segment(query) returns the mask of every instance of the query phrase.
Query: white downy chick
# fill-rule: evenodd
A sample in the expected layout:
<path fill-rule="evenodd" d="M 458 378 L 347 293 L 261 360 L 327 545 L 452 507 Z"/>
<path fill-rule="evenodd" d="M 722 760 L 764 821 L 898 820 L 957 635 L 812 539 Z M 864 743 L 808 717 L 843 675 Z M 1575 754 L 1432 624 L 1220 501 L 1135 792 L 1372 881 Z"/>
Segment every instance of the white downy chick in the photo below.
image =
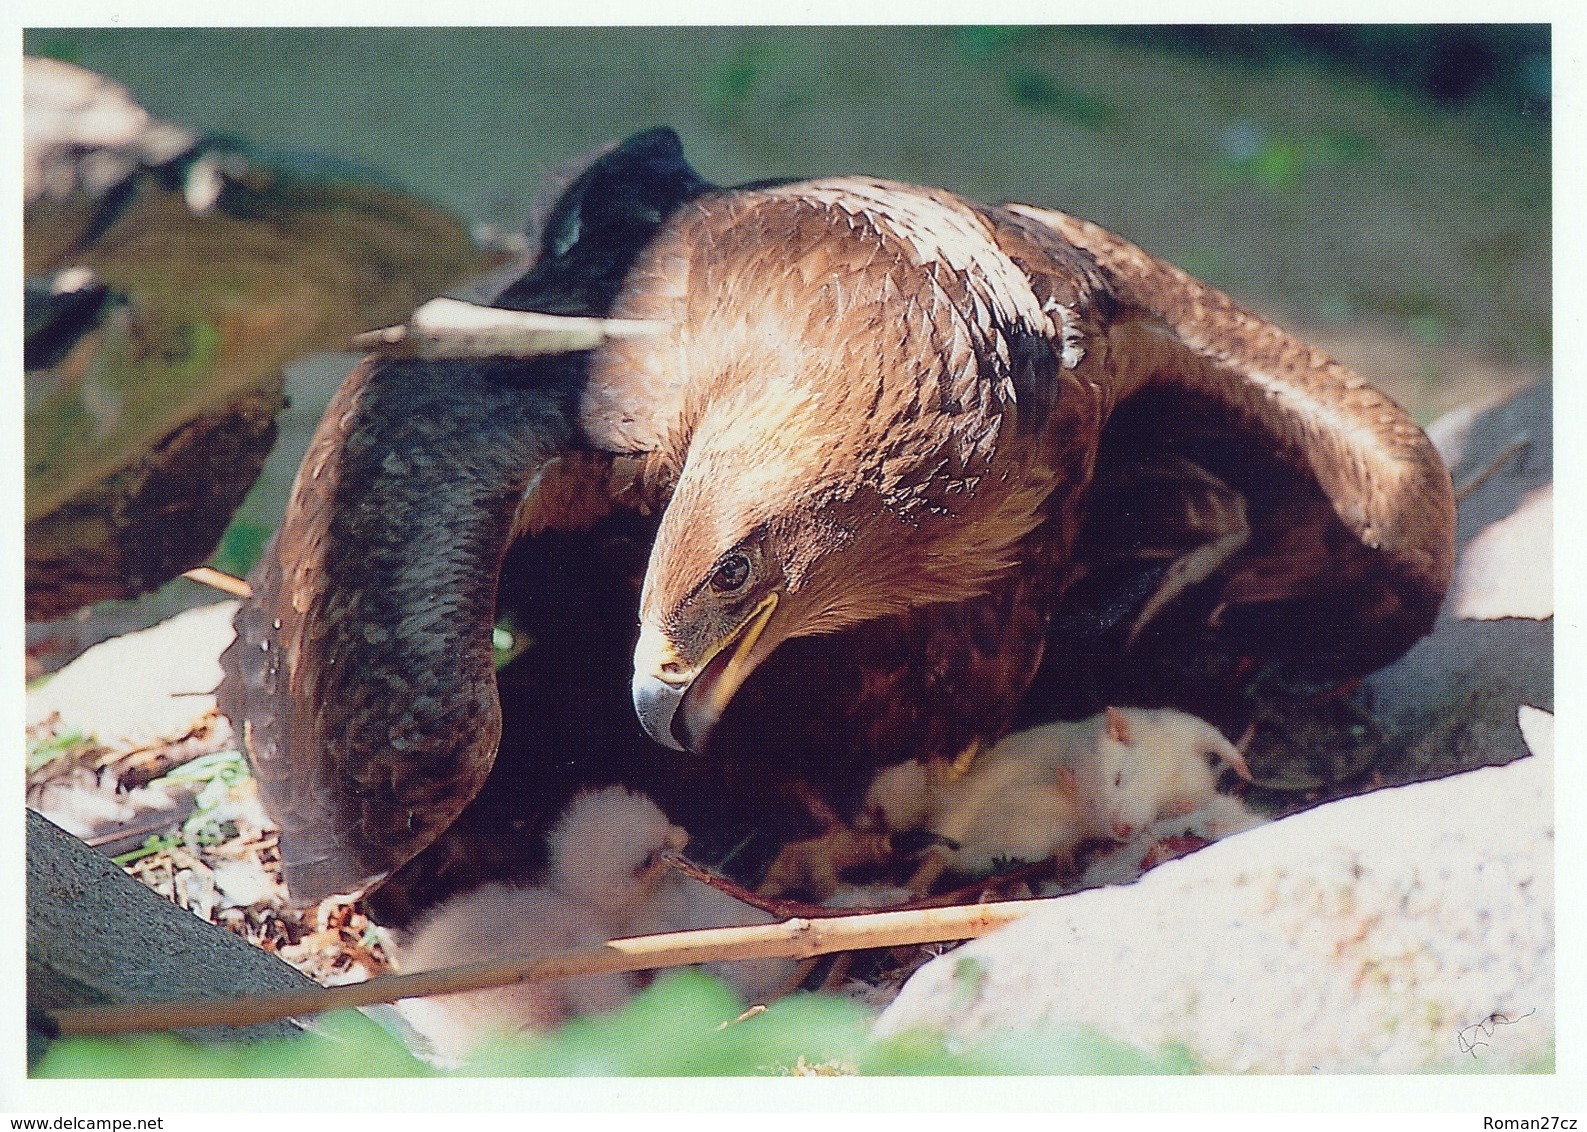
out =
<path fill-rule="evenodd" d="M 577 794 L 547 832 L 548 863 L 541 887 L 487 884 L 447 900 L 422 921 L 395 949 L 399 968 L 405 972 L 596 945 L 614 938 L 696 928 L 769 923 L 773 917 L 696 881 L 668 871 L 660 860 L 661 852 L 685 846 L 687 832 L 671 823 L 651 799 L 618 786 Z M 621 1005 L 641 985 L 638 974 L 613 973 L 551 983 L 512 986 L 402 1001 L 398 1008 L 442 1058 L 454 1063 L 487 1038 L 507 1033 L 546 1030 L 576 1016 L 611 1010 Z M 705 965 L 749 999 L 763 997 L 778 987 L 796 965 L 790 960 L 749 960 Z"/>
<path fill-rule="evenodd" d="M 714 927 L 730 927 L 772 923 L 774 917 L 695 880 L 667 870 L 659 857 L 664 850 L 681 850 L 688 842 L 688 832 L 670 822 L 652 799 L 618 786 L 578 794 L 548 832 L 548 883 L 558 891 L 601 908 L 609 915 L 610 938 Z M 783 960 L 747 960 L 702 965 L 751 1000 L 774 991 L 796 964 Z"/>
<path fill-rule="evenodd" d="M 1061 744 L 1061 763 L 1072 775 L 1081 804 L 1086 835 L 1126 841 L 1159 818 L 1189 814 L 1206 806 L 1219 796 L 1211 759 L 1220 759 L 1248 781 L 1250 774 L 1240 750 L 1210 723 L 1185 713 L 1167 709 L 1108 708 L 1105 713 L 1072 726 Z"/>
<path fill-rule="evenodd" d="M 397 944 L 395 958 L 404 973 L 600 944 L 608 938 L 609 918 L 586 903 L 542 887 L 523 888 L 493 883 L 459 894 L 437 907 Z M 618 972 L 565 981 L 517 985 L 400 1001 L 396 1006 L 412 1026 L 427 1038 L 435 1054 L 453 1064 L 487 1038 L 515 1033 L 547 1031 L 574 1016 L 610 1010 L 620 1006 L 634 990 L 632 977 Z"/>
<path fill-rule="evenodd" d="M 659 858 L 663 850 L 680 848 L 688 841 L 685 831 L 669 822 L 652 800 L 618 786 L 578 793 L 547 832 L 548 863 L 543 886 L 523 887 L 491 883 L 455 896 L 432 911 L 395 949 L 399 968 L 405 972 L 589 946 L 651 930 L 655 902 L 669 877 Z M 457 1060 L 486 1038 L 506 1033 L 547 1030 L 572 1017 L 619 1007 L 639 986 L 636 975 L 617 973 L 544 984 L 518 985 L 403 1001 L 401 1012 L 443 1058 Z"/>
<path fill-rule="evenodd" d="M 1010 736 L 978 757 L 963 773 L 946 761 L 927 763 L 915 760 L 884 768 L 874 776 L 864 801 L 868 819 L 892 834 L 925 829 L 941 839 L 911 880 L 909 889 L 923 891 L 944 868 L 972 874 L 989 872 L 999 860 L 1036 862 L 1070 852 L 1082 838 L 1080 818 L 1072 781 L 1059 774 L 1049 739 L 1026 743 L 1026 732 Z"/>
<path fill-rule="evenodd" d="M 546 834 L 548 861 L 545 882 L 557 891 L 608 913 L 617 934 L 624 934 L 629 919 L 641 916 L 667 872 L 659 857 L 664 850 L 681 850 L 689 839 L 686 831 L 670 822 L 652 799 L 617 785 L 600 789 L 583 791 L 574 797 Z"/>

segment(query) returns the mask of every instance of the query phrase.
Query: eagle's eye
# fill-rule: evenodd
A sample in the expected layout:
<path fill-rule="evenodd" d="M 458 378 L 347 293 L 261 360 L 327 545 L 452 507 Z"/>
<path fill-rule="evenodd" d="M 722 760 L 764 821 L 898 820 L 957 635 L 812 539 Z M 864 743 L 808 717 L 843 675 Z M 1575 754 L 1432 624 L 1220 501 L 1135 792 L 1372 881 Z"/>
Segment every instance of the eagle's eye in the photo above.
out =
<path fill-rule="evenodd" d="M 709 579 L 709 584 L 712 590 L 718 593 L 724 593 L 734 591 L 742 587 L 748 579 L 751 567 L 748 559 L 744 554 L 735 552 L 724 558 L 716 567 Z"/>

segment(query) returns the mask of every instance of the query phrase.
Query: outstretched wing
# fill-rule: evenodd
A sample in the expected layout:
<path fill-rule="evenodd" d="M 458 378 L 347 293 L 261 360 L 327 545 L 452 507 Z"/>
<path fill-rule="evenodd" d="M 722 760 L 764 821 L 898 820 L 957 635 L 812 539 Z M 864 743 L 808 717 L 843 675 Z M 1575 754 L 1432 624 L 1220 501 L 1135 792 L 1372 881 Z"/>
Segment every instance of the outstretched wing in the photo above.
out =
<path fill-rule="evenodd" d="M 1105 273 L 1118 304 L 1105 333 L 1117 402 L 1103 435 L 1079 557 L 1091 560 L 1178 539 L 1193 581 L 1211 580 L 1213 618 L 1256 655 L 1271 655 L 1285 643 L 1317 660 L 1314 667 L 1347 675 L 1367 671 L 1395 658 L 1430 629 L 1449 583 L 1453 558 L 1454 501 L 1448 472 L 1426 436 L 1400 407 L 1347 368 L 1234 303 L 1229 297 L 1095 225 L 1055 211 L 1013 204 L 1006 209 L 1046 227 L 1065 245 L 1085 250 Z M 1184 528 L 1231 499 L 1247 507 L 1248 532 L 1239 538 L 1236 515 L 1203 533 L 1211 542 L 1228 533 L 1219 551 L 1196 562 Z"/>

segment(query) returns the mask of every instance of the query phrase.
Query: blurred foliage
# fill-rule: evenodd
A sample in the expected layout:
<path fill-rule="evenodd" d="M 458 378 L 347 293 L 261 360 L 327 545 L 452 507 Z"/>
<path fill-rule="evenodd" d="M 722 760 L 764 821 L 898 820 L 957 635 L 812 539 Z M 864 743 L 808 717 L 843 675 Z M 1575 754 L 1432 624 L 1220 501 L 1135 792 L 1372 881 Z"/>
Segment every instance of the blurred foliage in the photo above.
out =
<path fill-rule="evenodd" d="M 242 519 L 234 519 L 225 532 L 209 564 L 214 568 L 237 577 L 246 577 L 258 561 L 273 532 L 271 527 L 260 522 Z"/>
<path fill-rule="evenodd" d="M 31 774 L 57 759 L 70 755 L 74 756 L 85 749 L 98 746 L 96 736 L 86 734 L 75 727 L 60 733 L 49 732 L 35 737 L 30 734 L 27 745 L 26 772 Z"/>
<path fill-rule="evenodd" d="M 460 1071 L 468 1074 L 507 1075 L 724 1076 L 783 1072 L 803 1057 L 808 1063 L 853 1063 L 864 1044 L 868 1015 L 849 1000 L 811 995 L 793 996 L 758 1014 L 734 1023 L 744 1009 L 732 991 L 719 981 L 696 971 L 680 971 L 658 979 L 647 991 L 613 1014 L 574 1020 L 555 1033 L 539 1038 L 499 1042 L 481 1051 Z"/>
<path fill-rule="evenodd" d="M 786 114 L 805 104 L 808 95 L 801 88 L 798 74 L 799 52 L 789 44 L 756 39 L 742 45 L 704 73 L 697 86 L 697 96 L 711 119 L 721 126 L 742 124 L 759 102 L 767 102 L 761 109 L 777 114 Z"/>
<path fill-rule="evenodd" d="M 1310 137 L 1271 136 L 1252 122 L 1241 120 L 1228 125 L 1218 136 L 1219 153 L 1212 166 L 1215 179 L 1228 184 L 1246 183 L 1277 191 L 1292 189 L 1307 174 L 1325 169 L 1361 163 L 1376 156 L 1376 146 L 1369 138 L 1346 132 L 1328 132 Z"/>
<path fill-rule="evenodd" d="M 1290 24 L 1149 26 L 1091 29 L 1091 33 L 1162 49 L 1192 54 L 1201 59 L 1269 66 L 1298 62 L 1318 62 L 1368 78 L 1386 87 L 1412 92 L 1447 106 L 1487 98 L 1514 111 L 1546 120 L 1551 116 L 1551 30 L 1548 24 Z"/>
<path fill-rule="evenodd" d="M 748 1016 L 727 985 L 698 971 L 684 970 L 663 976 L 621 1010 L 602 1016 L 575 1020 L 552 1034 L 491 1042 L 454 1073 L 460 1076 L 733 1076 L 756 1075 L 1177 1074 L 1196 1072 L 1189 1054 L 1177 1047 L 1155 1056 L 1081 1032 L 1064 1030 L 999 1036 L 963 1049 L 953 1048 L 939 1035 L 914 1033 L 879 1041 L 869 1039 L 871 1013 L 845 997 L 798 994 Z M 355 1011 L 319 1019 L 312 1035 L 294 1041 L 203 1047 L 165 1034 L 125 1039 L 70 1039 L 55 1043 L 36 1068 L 34 1076 L 56 1078 L 185 1077 L 372 1077 L 445 1075 L 410 1054 L 398 1039 Z"/>
<path fill-rule="evenodd" d="M 81 42 L 74 36 L 51 31 L 46 38 L 30 41 L 25 49 L 27 53 L 83 66 Z"/>
<path fill-rule="evenodd" d="M 1177 1044 L 1152 1055 L 1084 1031 L 1059 1028 L 1023 1033 L 998 1033 L 974 1044 L 950 1043 L 940 1034 L 916 1030 L 880 1041 L 869 1038 L 871 1013 L 847 998 L 820 994 L 798 994 L 749 1017 L 726 985 L 692 969 L 665 974 L 618 1012 L 574 1021 L 552 1034 L 501 1040 L 486 1045 L 457 1070 L 440 1070 L 413 1055 L 397 1036 L 355 1010 L 310 1019 L 311 1034 L 295 1040 L 203 1046 L 164 1033 L 124 1039 L 67 1039 L 53 1043 L 32 1073 L 40 1078 L 166 1078 L 648 1076 L 1188 1075 L 1201 1071 L 1189 1051 Z M 1552 1073 L 1555 1066 L 1553 1045 L 1518 1064 L 1473 1057 L 1428 1067 L 1435 1073 Z M 977 978 L 973 965 L 961 973 L 968 980 Z"/>
<path fill-rule="evenodd" d="M 314 1021 L 312 1035 L 301 1039 L 268 1042 L 200 1045 L 169 1034 L 145 1035 L 130 1039 L 72 1039 L 53 1043 L 32 1073 L 36 1077 L 54 1078 L 289 1077 L 406 1077 L 431 1075 L 434 1071 L 407 1051 L 399 1040 L 358 1012 L 339 1012 Z"/>
<path fill-rule="evenodd" d="M 1084 36 L 1191 56 L 1209 64 L 1267 68 L 1308 63 L 1363 77 L 1388 90 L 1409 93 L 1449 109 L 1481 99 L 1543 124 L 1550 120 L 1552 98 L 1551 27 L 1546 24 L 1362 24 L 1047 26 L 982 26 L 959 29 L 955 34 L 960 55 L 974 64 L 994 63 L 1024 47 L 1052 42 L 1059 37 Z M 1109 116 L 1106 102 L 1060 88 L 1046 92 L 1042 75 L 1017 70 L 1010 75 L 1010 92 L 1016 102 L 1098 124 Z"/>
<path fill-rule="evenodd" d="M 735 117 L 763 77 L 765 70 L 776 61 L 774 49 L 768 44 L 758 42 L 744 45 L 701 79 L 699 89 L 701 99 L 712 110 L 724 116 Z"/>
<path fill-rule="evenodd" d="M 1065 119 L 1088 129 L 1099 130 L 1111 123 L 1116 117 L 1116 110 L 1105 101 L 1084 91 L 1055 81 L 1038 70 L 1015 67 L 1008 72 L 1006 79 L 1009 96 L 1019 106 Z"/>

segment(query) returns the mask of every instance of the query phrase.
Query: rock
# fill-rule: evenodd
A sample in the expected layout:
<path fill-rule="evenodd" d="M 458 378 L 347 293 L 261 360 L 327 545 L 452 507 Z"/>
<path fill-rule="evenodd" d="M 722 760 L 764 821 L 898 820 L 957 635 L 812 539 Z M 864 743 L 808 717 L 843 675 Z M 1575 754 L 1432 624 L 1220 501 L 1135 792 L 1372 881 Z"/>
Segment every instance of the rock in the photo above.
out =
<path fill-rule="evenodd" d="M 1506 618 L 1546 619 L 1553 616 L 1553 553 L 1552 484 L 1546 484 L 1525 494 L 1512 513 L 1492 523 L 1472 537 L 1449 598 L 1452 616 L 1468 620 L 1496 620 Z"/>
<path fill-rule="evenodd" d="M 279 522 L 294 479 L 312 435 L 331 397 L 359 357 L 344 353 L 320 353 L 294 362 L 286 368 L 286 408 L 276 416 L 277 440 L 255 484 L 233 516 L 230 528 L 209 564 L 239 576 L 247 573 L 259 549 Z M 26 623 L 27 677 L 30 681 L 59 669 L 102 640 L 151 627 L 187 609 L 216 603 L 217 590 L 180 576 L 150 593 L 128 600 L 100 601 L 57 619 Z"/>
<path fill-rule="evenodd" d="M 216 411 L 198 413 L 146 447 L 117 452 L 129 462 L 85 483 L 98 472 L 87 472 L 77 493 L 29 521 L 26 530 L 26 614 L 32 620 L 57 618 L 95 602 L 147 593 L 181 573 L 203 563 L 215 549 L 233 513 L 260 471 L 275 436 L 274 418 L 283 403 L 278 379 L 244 392 Z M 89 444 L 83 463 L 94 463 L 101 451 Z"/>
<path fill-rule="evenodd" d="M 1551 1071 L 1554 1025 L 1552 719 L 1527 708 L 1521 717 L 1536 757 L 1453 777 L 1344 799 L 1234 837 L 1156 869 L 1135 885 L 1085 891 L 934 961 L 914 976 L 876 1025 L 878 1037 L 926 1027 L 967 1043 L 994 1031 L 1031 1031 L 1050 1025 L 1080 1026 L 1149 1050 L 1180 1042 L 1207 1072 L 1277 1073 L 1408 1072 L 1435 1069 Z"/>
<path fill-rule="evenodd" d="M 76 65 L 48 58 L 24 58 L 24 201 L 30 204 L 43 197 L 68 198 L 80 192 L 102 199 L 141 168 L 157 167 L 175 159 L 193 148 L 198 139 L 189 131 L 156 120 L 137 104 L 124 86 Z"/>
<path fill-rule="evenodd" d="M 181 734 L 192 722 L 215 708 L 214 690 L 221 678 L 218 656 L 234 637 L 231 622 L 239 603 L 223 602 L 180 614 L 150 629 L 118 637 L 98 645 L 27 694 L 26 720 L 31 727 L 58 713 L 64 726 L 96 737 L 102 744 L 145 743 Z"/>
<path fill-rule="evenodd" d="M 1552 386 L 1540 382 L 1501 405 L 1483 410 L 1460 410 L 1435 423 L 1429 431 L 1450 464 L 1459 499 L 1456 536 L 1457 560 L 1451 595 L 1432 632 L 1397 663 L 1367 678 L 1376 716 L 1395 737 L 1400 751 L 1380 766 L 1383 779 L 1391 784 L 1419 780 L 1522 757 L 1526 750 L 1515 724 L 1517 706 L 1525 704 L 1551 711 L 1554 705 L 1552 555 Z"/>
<path fill-rule="evenodd" d="M 27 1003 L 30 1016 L 30 1063 L 43 1053 L 44 1034 L 31 1025 L 47 1010 L 70 1006 L 307 990 L 315 985 L 277 958 L 161 899 L 104 857 L 29 810 L 27 817 Z M 213 1027 L 177 1032 L 195 1041 L 252 1041 L 300 1034 L 297 1024 L 285 1021 L 243 1028 Z"/>

